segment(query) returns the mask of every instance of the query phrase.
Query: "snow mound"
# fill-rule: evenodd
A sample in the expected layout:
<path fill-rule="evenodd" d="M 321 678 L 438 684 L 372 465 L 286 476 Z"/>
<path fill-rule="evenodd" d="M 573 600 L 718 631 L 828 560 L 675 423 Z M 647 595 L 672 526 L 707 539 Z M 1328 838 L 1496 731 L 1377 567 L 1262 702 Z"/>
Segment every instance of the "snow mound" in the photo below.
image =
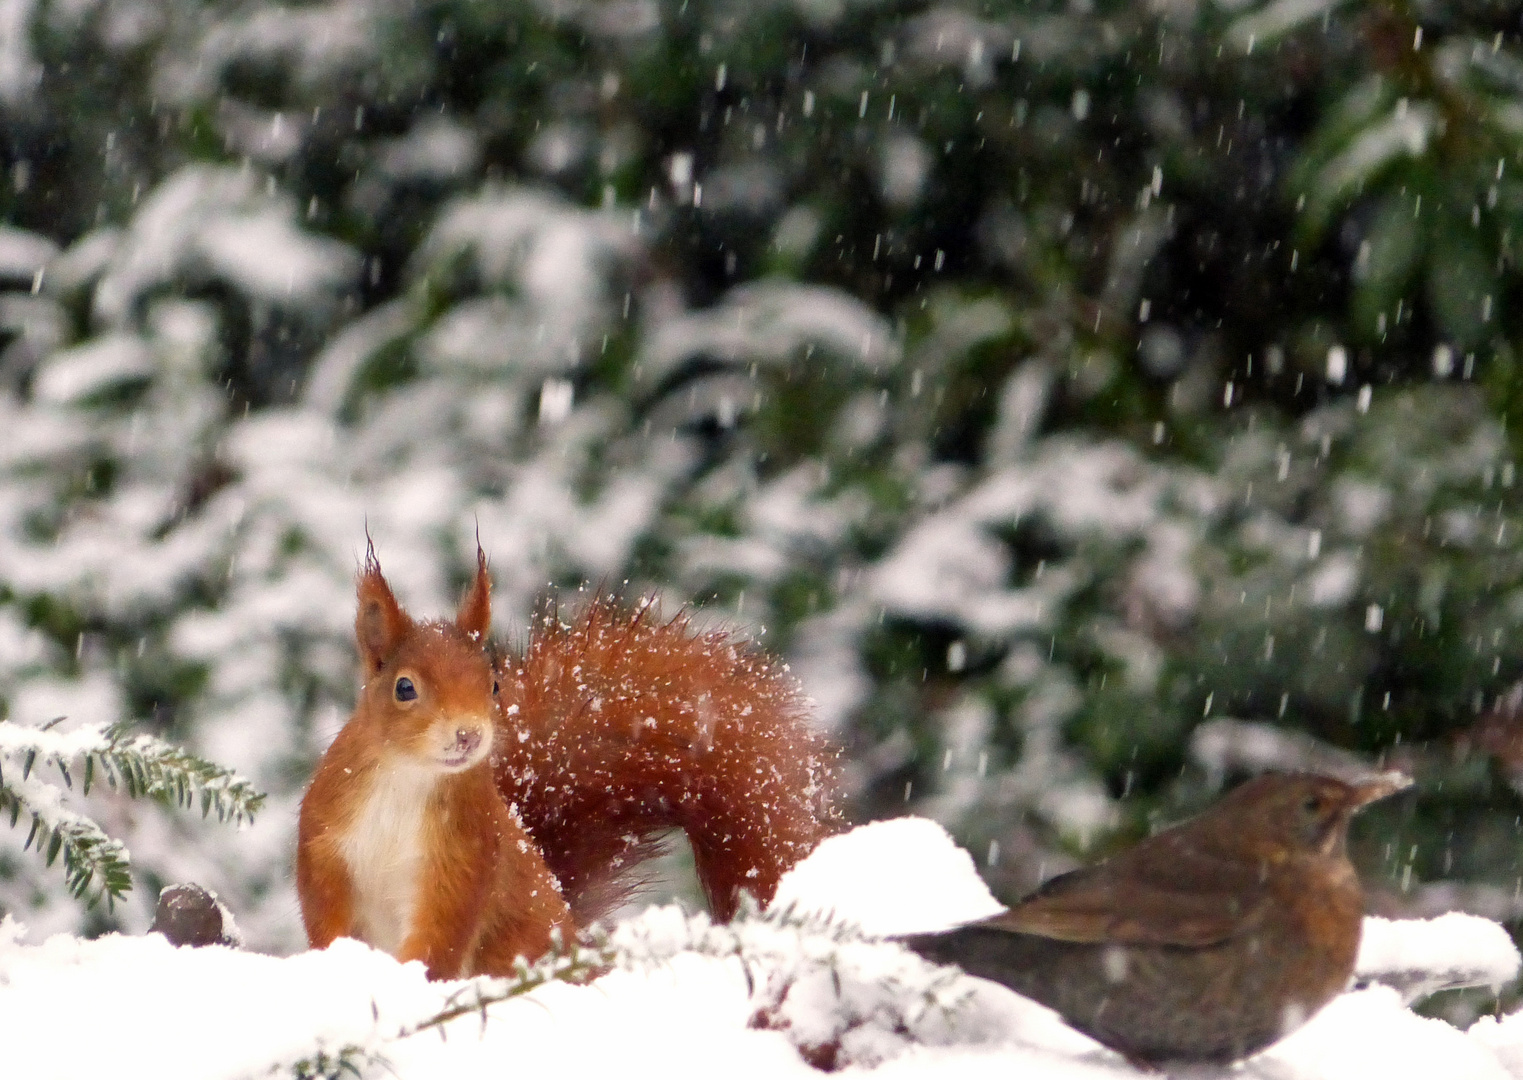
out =
<path fill-rule="evenodd" d="M 926 818 L 907 817 L 868 824 L 825 840 L 780 882 L 770 909 L 819 913 L 852 925 L 871 938 L 941 930 L 1001 913 L 1005 907 L 994 899 L 978 875 L 969 853 L 957 846 L 942 826 Z"/>
<path fill-rule="evenodd" d="M 107 1076 L 127 1078 L 157 1074 L 233 1080 L 329 1047 L 365 1042 L 376 1027 L 440 1008 L 445 990 L 429 984 L 420 965 L 405 965 L 346 938 L 327 950 L 281 959 L 222 947 L 176 948 L 158 934 L 136 937 L 109 935 L 93 942 L 57 934 L 38 946 L 17 946 L 20 928 L 8 918 L 0 928 L 0 1027 L 6 1047 L 6 1075 L 43 1080 Z M 87 1017 L 90 1037 L 79 1039 L 75 1024 Z"/>
<path fill-rule="evenodd" d="M 1518 975 L 1520 964 L 1520 952 L 1501 925 L 1479 916 L 1453 912 L 1429 920 L 1391 920 L 1370 916 L 1364 920 L 1360 951 L 1355 967 L 1358 980 L 1379 982 L 1397 990 L 1408 1004 L 1440 990 L 1468 987 L 1488 987 L 1499 989 Z"/>
<path fill-rule="evenodd" d="M 1519 1074 L 1510 1073 L 1494 1050 L 1442 1020 L 1421 1017 L 1405 1007 L 1398 992 L 1388 987 L 1376 987 L 1341 995 L 1304 1026 L 1254 1060 L 1262 1065 L 1263 1075 L 1308 1080 L 1436 1080 L 1441 1077 L 1456 1080 L 1509 1080 Z M 1515 1031 L 1513 1039 L 1523 1036 L 1523 1031 Z M 1523 1046 L 1514 1045 L 1513 1053 L 1523 1050 Z"/>

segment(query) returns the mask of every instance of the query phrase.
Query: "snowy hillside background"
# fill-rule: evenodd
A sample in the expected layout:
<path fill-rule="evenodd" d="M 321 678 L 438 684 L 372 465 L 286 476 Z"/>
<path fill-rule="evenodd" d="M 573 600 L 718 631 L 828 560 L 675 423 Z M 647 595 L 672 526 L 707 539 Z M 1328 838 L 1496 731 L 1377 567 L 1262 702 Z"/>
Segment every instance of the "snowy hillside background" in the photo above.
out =
<path fill-rule="evenodd" d="M 244 831 L 102 792 L 78 803 L 132 850 L 137 888 L 123 905 L 84 909 L 16 834 L 0 834 L 0 905 L 33 931 L 145 929 L 159 884 L 192 879 L 219 891 L 254 948 L 288 954 L 303 943 L 290 874 L 296 799 L 353 698 L 352 579 L 367 527 L 404 604 L 427 614 L 448 611 L 467 577 L 478 532 L 493 563 L 498 631 L 520 637 L 538 599 L 591 584 L 737 628 L 785 656 L 845 753 L 852 819 L 922 813 L 946 824 L 1003 898 L 1207 803 L 1222 784 L 1262 767 L 1383 761 L 1415 772 L 1418 789 L 1358 823 L 1354 855 L 1382 913 L 1522 916 L 1523 525 L 1515 465 L 1523 382 L 1516 247 L 1523 222 L 1523 47 L 1506 3 L 1040 3 L 356 1 L 283 5 L 153 0 L 5 0 L 0 5 L 0 328 L 0 701 L 14 724 L 130 722 L 248 775 L 270 799 Z"/>

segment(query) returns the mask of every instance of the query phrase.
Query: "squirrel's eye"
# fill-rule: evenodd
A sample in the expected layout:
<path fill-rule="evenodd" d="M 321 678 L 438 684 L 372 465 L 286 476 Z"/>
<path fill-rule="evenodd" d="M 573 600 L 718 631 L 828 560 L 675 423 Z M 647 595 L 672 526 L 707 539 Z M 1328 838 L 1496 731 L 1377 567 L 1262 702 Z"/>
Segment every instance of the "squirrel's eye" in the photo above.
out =
<path fill-rule="evenodd" d="M 403 702 L 417 699 L 418 693 L 411 679 L 405 676 L 397 678 L 394 688 L 395 699 Z"/>
<path fill-rule="evenodd" d="M 494 680 L 492 684 L 492 693 L 495 697 L 499 692 L 499 685 L 498 681 Z"/>
<path fill-rule="evenodd" d="M 1303 810 L 1309 814 L 1316 814 L 1321 812 L 1323 808 L 1322 799 L 1318 796 L 1308 796 L 1303 803 Z"/>

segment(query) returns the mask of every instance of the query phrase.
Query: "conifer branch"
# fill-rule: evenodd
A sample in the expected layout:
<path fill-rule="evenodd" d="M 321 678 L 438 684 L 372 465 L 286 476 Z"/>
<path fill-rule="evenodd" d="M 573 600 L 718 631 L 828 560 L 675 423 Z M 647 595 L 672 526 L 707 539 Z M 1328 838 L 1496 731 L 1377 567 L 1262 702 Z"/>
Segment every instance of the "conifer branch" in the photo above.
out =
<path fill-rule="evenodd" d="M 251 783 L 230 770 L 197 757 L 170 743 L 145 734 L 131 735 L 121 724 L 107 729 L 105 746 L 99 751 L 86 756 L 86 779 L 84 790 L 88 792 L 90 766 L 98 760 L 112 786 L 119 784 L 133 797 L 152 796 L 186 809 L 200 805 L 203 818 L 215 812 L 219 822 L 251 823 L 266 797 L 254 789 Z"/>
<path fill-rule="evenodd" d="M 52 766 L 67 789 L 73 789 L 77 769 L 81 793 L 86 795 L 99 777 L 134 798 L 151 796 L 183 808 L 201 807 L 203 817 L 215 812 L 219 821 L 251 822 L 265 798 L 240 776 L 150 735 L 133 735 L 123 725 L 85 726 L 69 732 L 53 731 L 53 723 L 37 729 L 0 720 L 0 813 L 8 813 L 12 828 L 28 817 L 29 831 L 24 845 L 40 852 L 49 867 L 62 855 L 66 882 L 71 894 L 93 904 L 104 898 L 110 907 L 131 889 L 130 856 L 122 843 L 109 837 L 92 819 L 64 807 L 62 789 L 33 775 L 40 766 Z"/>
<path fill-rule="evenodd" d="M 858 927 L 833 915 L 802 911 L 791 906 L 763 911 L 743 898 L 740 912 L 730 924 L 714 924 L 705 914 L 689 915 L 674 907 L 654 909 L 610 931 L 594 925 L 569 946 L 557 940 L 548 954 L 532 965 L 520 961 L 517 972 L 509 978 L 480 977 L 459 988 L 438 1010 L 420 1020 L 385 1030 L 379 1023 L 368 1040 L 320 1050 L 293 1063 L 273 1066 L 270 1071 L 299 1080 L 341 1080 L 387 1064 L 386 1046 L 432 1030 L 442 1035 L 450 1022 L 475 1013 L 485 1025 L 489 1009 L 552 982 L 584 983 L 609 970 L 645 970 L 666 965 L 684 953 L 741 963 L 755 1008 L 754 1026 L 778 1027 L 797 1041 L 798 1033 L 788 1031 L 787 997 L 792 987 L 808 979 L 825 979 L 835 990 L 838 1034 L 869 1023 L 897 1032 L 920 1032 L 935 1040 L 925 1020 L 951 1017 L 966 999 L 967 985 L 955 969 L 935 967 L 895 945 L 870 938 Z M 869 962 L 862 950 L 889 950 L 896 963 Z"/>
<path fill-rule="evenodd" d="M 348 1080 L 361 1077 L 366 1066 L 378 1060 L 358 1046 L 346 1046 L 333 1053 L 320 1051 L 291 1065 L 290 1074 L 294 1080 Z"/>
<path fill-rule="evenodd" d="M 42 854 L 49 867 L 62 855 L 66 885 L 74 898 L 82 898 L 95 887 L 89 903 L 93 904 L 104 896 L 109 907 L 131 889 L 129 854 L 122 843 L 109 837 L 93 820 L 62 807 L 59 789 L 32 778 L 23 776 L 0 780 L 0 814 L 7 814 L 14 829 L 24 817 L 30 820 L 24 847 L 30 847 Z"/>
<path fill-rule="evenodd" d="M 442 1009 L 418 1021 L 400 1026 L 388 1034 L 377 1033 L 368 1045 L 349 1043 L 335 1050 L 319 1050 L 286 1066 L 275 1066 L 270 1072 L 284 1072 L 294 1080 L 339 1080 L 360 1075 L 369 1066 L 386 1064 L 384 1046 L 429 1031 L 443 1032 L 444 1025 L 463 1016 L 477 1014 L 485 1024 L 488 1007 L 521 996 L 552 982 L 585 983 L 617 964 L 619 957 L 602 928 L 595 926 L 581 935 L 578 941 L 566 944 L 555 931 L 550 951 L 532 965 L 519 958 L 514 976 L 502 978 L 484 977 L 474 979 L 451 995 Z"/>

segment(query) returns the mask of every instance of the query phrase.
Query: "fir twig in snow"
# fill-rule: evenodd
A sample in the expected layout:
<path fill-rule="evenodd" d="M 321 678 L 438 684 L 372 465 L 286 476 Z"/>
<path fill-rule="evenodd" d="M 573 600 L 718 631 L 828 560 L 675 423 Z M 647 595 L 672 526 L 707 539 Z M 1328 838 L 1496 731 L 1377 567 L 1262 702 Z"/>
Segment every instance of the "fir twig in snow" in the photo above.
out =
<path fill-rule="evenodd" d="M 360 1077 L 364 1066 L 368 1060 L 359 1047 L 346 1047 L 334 1054 L 321 1051 L 296 1063 L 290 1070 L 294 1080 L 342 1080 L 346 1077 Z"/>
<path fill-rule="evenodd" d="M 67 887 L 76 898 L 82 897 L 97 882 L 98 893 L 90 898 L 92 904 L 103 894 L 110 905 L 130 890 L 129 854 L 121 842 L 110 838 L 90 819 L 65 809 L 61 804 L 61 793 L 57 788 L 25 776 L 6 779 L 0 775 L 0 813 L 8 812 L 11 826 L 16 827 L 24 816 L 31 821 L 24 846 L 36 848 L 50 867 L 62 854 Z"/>
<path fill-rule="evenodd" d="M 251 822 L 266 797 L 255 790 L 249 782 L 232 771 L 199 758 L 170 743 L 142 734 L 133 736 L 117 725 L 104 732 L 108 743 L 100 751 L 86 755 L 83 791 L 87 794 L 92 777 L 92 767 L 98 760 L 113 787 L 120 783 L 132 797 L 153 796 L 189 810 L 199 804 L 203 817 L 215 813 L 219 821 Z"/>
<path fill-rule="evenodd" d="M 63 806 L 63 790 L 32 775 L 39 766 L 53 766 L 67 788 L 74 788 L 75 769 L 79 770 L 81 794 L 88 794 L 98 776 L 135 798 L 149 795 L 188 809 L 199 804 L 204 817 L 215 811 L 219 821 L 251 821 L 264 799 L 247 780 L 153 736 L 129 733 L 123 726 L 86 726 L 68 732 L 26 727 L 0 720 L 0 812 L 8 812 L 13 829 L 26 817 L 30 828 L 24 846 L 36 848 L 50 866 L 62 855 L 67 886 L 76 899 L 90 894 L 91 905 L 104 897 L 109 906 L 131 889 L 129 853 L 122 843 L 107 836 L 93 820 Z"/>
<path fill-rule="evenodd" d="M 517 974 L 510 978 L 476 978 L 453 993 L 443 1009 L 417 1022 L 402 1025 L 388 1035 L 378 1032 L 368 1045 L 348 1044 L 334 1050 L 321 1049 L 285 1067 L 275 1066 L 271 1072 L 287 1071 L 294 1080 L 340 1080 L 345 1076 L 358 1076 L 370 1065 L 385 1065 L 384 1046 L 429 1031 L 437 1031 L 443 1039 L 445 1025 L 463 1016 L 478 1014 L 485 1025 L 488 1007 L 524 995 L 551 982 L 584 983 L 619 963 L 620 958 L 603 929 L 595 926 L 582 934 L 579 942 L 566 945 L 555 931 L 550 952 L 531 965 L 519 957 Z"/>
<path fill-rule="evenodd" d="M 441 1030 L 449 1021 L 468 1014 L 479 1014 L 484 1024 L 487 1006 L 521 996 L 551 982 L 585 983 L 619 962 L 618 953 L 609 943 L 607 934 L 598 926 L 583 934 L 581 941 L 568 946 L 562 942 L 558 929 L 552 931 L 552 946 L 548 953 L 532 965 L 518 957 L 516 974 L 510 979 L 483 979 L 470 983 L 455 994 L 446 1008 L 420 1022 L 401 1029 L 396 1038 L 405 1038 L 430 1030 Z"/>
<path fill-rule="evenodd" d="M 896 944 L 869 937 L 847 920 L 786 907 L 761 913 L 753 907 L 728 925 L 714 925 L 704 916 L 685 916 L 675 909 L 657 909 L 618 928 L 613 935 L 624 966 L 661 963 L 685 951 L 718 959 L 735 957 L 744 971 L 753 1007 L 749 1026 L 782 1032 L 812 1066 L 830 1071 L 850 1064 L 871 1067 L 895 1056 L 909 1045 L 981 1040 L 989 1035 L 978 1012 L 966 1010 L 970 985 L 955 969 L 932 966 Z"/>
<path fill-rule="evenodd" d="M 830 1069 L 849 1064 L 872 1065 L 892 1057 L 909 1044 L 980 1040 L 977 1016 L 959 1025 L 958 1010 L 966 1003 L 968 985 L 954 969 L 934 967 L 893 943 L 872 939 L 845 921 L 786 908 L 762 913 L 749 903 L 730 924 L 714 924 L 705 914 L 689 915 L 676 907 L 654 908 L 609 932 L 594 926 L 569 947 L 559 943 L 535 965 L 522 964 L 514 978 L 479 978 L 463 984 L 437 1012 L 386 1031 L 377 1018 L 375 1035 L 365 1043 L 322 1049 L 291 1064 L 272 1068 L 298 1080 L 336 1080 L 386 1062 L 386 1046 L 432 1030 L 444 1038 L 449 1022 L 475 1013 L 485 1025 L 489 1008 L 553 982 L 586 982 L 609 970 L 642 971 L 664 966 L 684 954 L 740 962 L 754 1007 L 750 1025 L 784 1032 L 809 1062 Z"/>

